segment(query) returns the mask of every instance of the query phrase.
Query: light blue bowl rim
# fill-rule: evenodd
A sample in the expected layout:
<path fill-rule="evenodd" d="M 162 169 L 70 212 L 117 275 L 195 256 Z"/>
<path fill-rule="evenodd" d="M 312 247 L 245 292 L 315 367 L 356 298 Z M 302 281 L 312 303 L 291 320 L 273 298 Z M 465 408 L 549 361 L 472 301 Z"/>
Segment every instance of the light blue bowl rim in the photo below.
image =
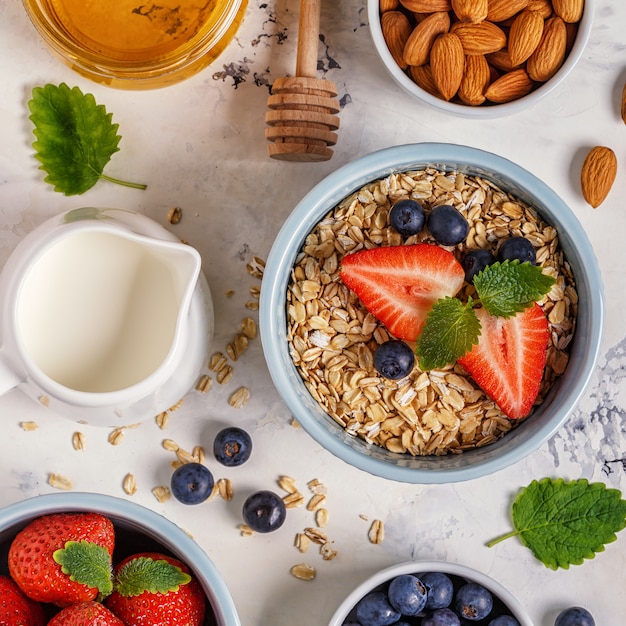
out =
<path fill-rule="evenodd" d="M 350 464 L 374 475 L 397 481 L 422 484 L 455 482 L 473 479 L 498 471 L 524 458 L 546 441 L 562 426 L 583 395 L 598 360 L 604 328 L 605 307 L 600 269 L 592 246 L 579 220 L 559 196 L 536 176 L 509 160 L 489 152 L 462 145 L 439 143 L 416 143 L 389 147 L 368 154 L 340 167 L 311 189 L 291 212 L 275 238 L 266 262 L 260 300 L 260 334 L 266 361 L 274 384 L 286 405 L 306 432 L 331 453 Z M 286 289 L 295 259 L 306 237 L 321 218 L 347 196 L 369 183 L 395 173 L 427 167 L 460 171 L 466 168 L 502 185 L 505 190 L 536 207 L 548 222 L 557 229 L 562 246 L 571 248 L 565 255 L 573 266 L 574 257 L 580 261 L 574 271 L 579 291 L 579 312 L 575 343 L 586 342 L 575 369 L 571 364 L 556 386 L 565 387 L 563 397 L 549 403 L 552 414 L 547 422 L 526 427 L 532 420 L 527 420 L 516 430 L 495 443 L 480 449 L 481 461 L 468 467 L 455 466 L 450 457 L 461 458 L 478 450 L 435 458 L 444 467 L 419 469 L 392 464 L 346 444 L 339 436 L 334 436 L 328 422 L 309 412 L 302 402 L 303 395 L 310 397 L 289 355 L 286 331 Z M 530 434 L 514 445 L 502 443 L 523 426 Z M 539 410 L 549 405 L 547 398 Z"/>
<path fill-rule="evenodd" d="M 231 595 L 219 572 L 211 560 L 195 541 L 175 524 L 159 514 L 141 505 L 113 496 L 88 492 L 73 492 L 67 493 L 38 495 L 6 506 L 0 509 L 0 535 L 8 531 L 13 527 L 23 526 L 29 521 L 43 515 L 62 512 L 96 512 L 111 518 L 114 523 L 118 521 L 159 541 L 193 569 L 206 594 L 219 626 L 240 626 L 240 621 Z"/>

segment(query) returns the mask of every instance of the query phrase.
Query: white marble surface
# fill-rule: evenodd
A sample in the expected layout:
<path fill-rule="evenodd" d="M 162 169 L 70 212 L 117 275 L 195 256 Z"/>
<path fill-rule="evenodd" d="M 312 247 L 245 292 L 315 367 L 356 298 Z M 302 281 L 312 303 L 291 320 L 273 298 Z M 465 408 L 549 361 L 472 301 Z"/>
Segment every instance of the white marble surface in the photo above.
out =
<path fill-rule="evenodd" d="M 484 542 L 509 529 L 509 504 L 519 488 L 540 477 L 587 478 L 626 491 L 626 415 L 624 250 L 626 178 L 622 164 L 610 198 L 595 211 L 582 201 L 578 180 L 583 156 L 592 145 L 610 145 L 622 161 L 625 157 L 626 129 L 619 115 L 620 94 L 626 75 L 626 3 L 599 2 L 589 44 L 576 70 L 547 99 L 515 117 L 486 121 L 451 118 L 412 101 L 392 82 L 374 52 L 369 35 L 364 1 L 351 0 L 323 5 L 321 58 L 326 76 L 337 83 L 343 104 L 339 144 L 331 161 L 319 164 L 293 164 L 269 160 L 263 134 L 268 84 L 294 70 L 298 2 L 251 0 L 237 37 L 213 65 L 187 81 L 160 91 L 130 92 L 112 90 L 87 81 L 53 58 L 30 24 L 19 0 L 0 3 L 0 266 L 23 236 L 52 214 L 86 205 L 125 207 L 145 213 L 163 224 L 172 205 L 183 208 L 183 221 L 169 229 L 200 250 L 217 309 L 215 349 L 223 349 L 247 313 L 248 288 L 257 283 L 245 269 L 253 254 L 265 259 L 278 228 L 300 198 L 318 181 L 342 164 L 378 148 L 406 142 L 437 141 L 467 144 L 505 156 L 536 174 L 562 196 L 583 223 L 599 257 L 607 294 L 607 325 L 598 373 L 578 410 L 558 434 L 527 459 L 490 477 L 442 487 L 395 484 L 367 475 L 331 457 L 302 430 L 292 427 L 290 416 L 271 384 L 258 339 L 235 365 L 235 376 L 227 386 L 216 385 L 206 396 L 192 391 L 162 432 L 151 419 L 127 433 L 120 446 L 109 445 L 107 428 L 83 427 L 88 449 L 75 452 L 70 439 L 79 426 L 36 405 L 16 390 L 1 398 L 0 506 L 53 490 L 46 482 L 49 471 L 69 476 L 77 489 L 125 497 L 121 484 L 126 472 L 134 472 L 139 488 L 133 500 L 156 510 L 190 531 L 224 575 L 245 626 L 324 625 L 349 590 L 380 567 L 409 559 L 446 559 L 472 566 L 498 579 L 522 601 L 536 626 L 552 626 L 558 610 L 569 605 L 587 605 L 599 626 L 617 626 L 626 612 L 626 534 L 593 559 L 566 571 L 548 571 L 515 539 L 488 550 Z M 33 155 L 26 103 L 34 86 L 64 81 L 90 92 L 113 113 L 123 138 L 106 171 L 111 175 L 149 183 L 144 193 L 102 182 L 81 197 L 66 198 L 45 184 Z M 150 488 L 169 482 L 171 455 L 160 446 L 165 436 L 189 450 L 199 443 L 209 450 L 214 432 L 223 423 L 235 423 L 250 430 L 256 447 L 252 460 L 241 468 L 222 470 L 209 455 L 206 462 L 217 475 L 231 478 L 236 494 L 232 501 L 215 500 L 196 508 L 155 501 Z M 303 508 L 290 510 L 285 527 L 272 535 L 243 538 L 239 533 L 239 511 L 246 494 L 258 488 L 274 488 L 280 474 L 292 475 L 303 488 L 314 477 L 328 485 L 329 533 L 340 555 L 326 563 L 313 551 L 303 557 L 293 546 L 293 535 L 313 520 Z M 370 544 L 362 515 L 386 522 L 386 540 L 380 545 Z M 290 576 L 289 567 L 303 560 L 318 568 L 316 581 L 305 583 Z M 241 384 L 251 388 L 252 399 L 245 409 L 231 409 L 226 399 Z M 19 428 L 23 420 L 37 421 L 40 429 L 28 433 Z"/>

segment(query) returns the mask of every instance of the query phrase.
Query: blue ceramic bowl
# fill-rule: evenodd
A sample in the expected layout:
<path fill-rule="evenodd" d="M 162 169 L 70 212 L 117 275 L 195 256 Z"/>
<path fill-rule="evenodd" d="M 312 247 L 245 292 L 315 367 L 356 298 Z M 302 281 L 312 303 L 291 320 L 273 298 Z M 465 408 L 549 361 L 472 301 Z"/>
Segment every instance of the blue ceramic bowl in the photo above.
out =
<path fill-rule="evenodd" d="M 206 620 L 219 626 L 240 626 L 240 621 L 230 593 L 213 563 L 202 549 L 179 527 L 162 516 L 140 505 L 112 496 L 90 493 L 71 492 L 71 493 L 50 494 L 33 497 L 0 509 L 0 545 L 8 549 L 8 544 L 19 531 L 35 518 L 52 513 L 73 512 L 95 512 L 106 516 L 114 523 L 116 530 L 116 550 L 120 549 L 122 557 L 138 551 L 165 550 L 189 566 L 202 587 L 216 621 Z"/>
<path fill-rule="evenodd" d="M 396 564 L 379 571 L 361 583 L 348 595 L 337 609 L 329 622 L 329 626 L 341 626 L 352 614 L 355 606 L 368 592 L 384 589 L 391 580 L 397 576 L 408 574 L 418 576 L 427 572 L 442 572 L 462 584 L 462 581 L 477 583 L 489 590 L 497 600 L 493 603 L 497 610 L 500 609 L 515 618 L 521 626 L 533 626 L 529 616 L 517 599 L 505 588 L 495 580 L 484 574 L 466 566 L 449 562 L 431 561 L 418 561 Z"/>
<path fill-rule="evenodd" d="M 372 474 L 394 480 L 420 484 L 453 482 L 478 478 L 506 467 L 525 457 L 546 441 L 561 427 L 581 398 L 592 374 L 599 354 L 604 324 L 604 301 L 600 271 L 593 249 L 579 221 L 559 196 L 532 174 L 504 158 L 473 148 L 449 144 L 424 143 L 389 148 L 370 154 L 340 168 L 318 184 L 301 200 L 278 233 L 266 263 L 260 302 L 260 330 L 264 354 L 275 386 L 298 422 L 322 446 L 341 459 Z M 577 326 L 566 370 L 531 417 L 493 444 L 456 455 L 413 457 L 388 451 L 351 436 L 331 419 L 308 392 L 290 357 L 287 338 L 286 293 L 292 267 L 305 238 L 319 220 L 348 195 L 365 185 L 392 173 L 424 168 L 429 166 L 484 177 L 535 208 L 544 220 L 556 228 L 563 251 L 572 268 L 579 297 Z"/>

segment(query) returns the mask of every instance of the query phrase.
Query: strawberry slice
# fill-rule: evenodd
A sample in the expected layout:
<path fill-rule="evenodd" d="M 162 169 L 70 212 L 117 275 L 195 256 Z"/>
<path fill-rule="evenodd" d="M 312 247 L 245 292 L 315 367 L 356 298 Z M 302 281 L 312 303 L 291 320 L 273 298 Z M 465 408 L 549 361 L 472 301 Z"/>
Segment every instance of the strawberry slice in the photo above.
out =
<path fill-rule="evenodd" d="M 481 333 L 478 343 L 473 346 L 472 350 L 457 361 L 484 391 L 488 396 L 492 398 L 509 418 L 515 419 L 527 416 L 530 412 L 539 391 L 546 359 L 549 335 L 547 319 L 540 306 L 536 304 L 511 318 L 495 317 L 482 308 L 476 310 L 481 326 Z"/>
<path fill-rule="evenodd" d="M 345 256 L 342 261 L 340 276 L 345 285 L 355 292 L 367 310 L 383 323 L 394 337 L 408 341 L 415 341 L 420 333 L 426 317 L 433 305 L 438 299 L 456 295 L 464 283 L 464 270 L 453 254 L 441 247 L 429 244 L 416 244 L 382 247 L 359 251 Z"/>

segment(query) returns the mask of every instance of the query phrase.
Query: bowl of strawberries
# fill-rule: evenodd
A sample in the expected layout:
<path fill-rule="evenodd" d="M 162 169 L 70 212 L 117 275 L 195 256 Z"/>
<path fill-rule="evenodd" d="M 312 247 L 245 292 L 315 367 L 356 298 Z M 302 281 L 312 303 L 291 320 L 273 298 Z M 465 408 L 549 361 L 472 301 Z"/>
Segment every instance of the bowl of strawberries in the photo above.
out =
<path fill-rule="evenodd" d="M 160 515 L 137 504 L 110 496 L 90 493 L 68 493 L 37 496 L 6 507 L 0 511 L 0 623 L 27 626 L 91 624 L 122 626 L 129 624 L 203 626 L 238 626 L 240 622 L 229 591 L 211 560 L 184 531 Z"/>
<path fill-rule="evenodd" d="M 497 155 L 465 146 L 427 143 L 391 147 L 365 156 L 338 169 L 310 191 L 295 208 L 276 237 L 266 263 L 260 306 L 260 327 L 263 349 L 273 382 L 295 418 L 316 441 L 341 459 L 374 475 L 410 483 L 447 483 L 477 478 L 511 465 L 534 451 L 561 427 L 581 398 L 596 366 L 604 324 L 604 301 L 601 276 L 591 243 L 576 217 L 559 196 L 530 172 Z"/>

